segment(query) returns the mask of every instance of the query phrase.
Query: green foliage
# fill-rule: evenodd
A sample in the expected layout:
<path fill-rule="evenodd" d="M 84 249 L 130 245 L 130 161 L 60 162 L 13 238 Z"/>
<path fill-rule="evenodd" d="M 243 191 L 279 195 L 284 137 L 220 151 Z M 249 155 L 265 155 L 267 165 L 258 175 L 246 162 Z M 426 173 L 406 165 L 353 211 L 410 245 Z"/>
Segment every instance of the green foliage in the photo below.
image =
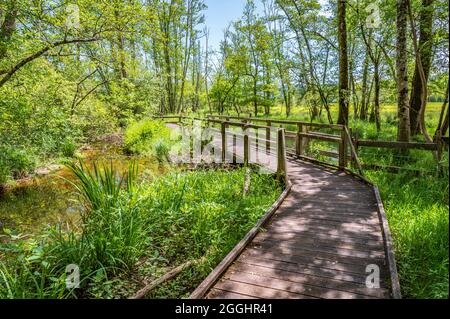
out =
<path fill-rule="evenodd" d="M 24 149 L 18 147 L 4 146 L 0 145 L 0 184 L 7 181 L 8 177 L 19 178 L 24 176 L 28 174 L 34 168 L 36 164 L 34 156 L 31 152 Z"/>
<path fill-rule="evenodd" d="M 85 199 L 93 210 L 106 209 L 116 206 L 122 187 L 125 186 L 128 193 L 132 192 L 137 174 L 137 167 L 135 162 L 130 162 L 127 176 L 119 176 L 118 172 L 116 172 L 111 162 L 109 166 L 105 165 L 100 167 L 94 162 L 92 171 L 88 168 L 84 162 L 81 159 L 78 164 L 79 165 L 72 163 L 66 164 L 79 180 L 79 184 L 73 182 L 68 180 Z"/>
<path fill-rule="evenodd" d="M 170 140 L 170 130 L 166 126 L 164 122 L 159 120 L 146 119 L 129 125 L 125 132 L 125 150 L 130 153 L 136 154 L 151 153 L 155 153 L 162 156 L 168 146 L 163 143 L 168 143 Z"/>
<path fill-rule="evenodd" d="M 448 274 L 449 268 L 449 221 L 448 176 L 436 179 L 434 176 L 413 178 L 407 174 L 392 174 L 380 172 L 375 172 L 368 175 L 380 188 L 394 242 L 397 263 L 403 296 L 407 298 L 448 298 L 449 280 Z"/>
<path fill-rule="evenodd" d="M 251 174 L 251 185 L 248 194 L 243 195 L 245 173 L 243 169 L 232 171 L 202 171 L 186 173 L 173 173 L 138 186 L 135 182 L 135 168 L 131 166 L 126 176 L 119 176 L 114 168 L 106 167 L 102 170 L 94 167 L 91 173 L 84 164 L 70 166 L 79 178 L 79 190 L 92 208 L 84 213 L 80 231 L 63 231 L 59 228 L 52 228 L 43 233 L 41 237 L 26 240 L 8 231 L 8 241 L 0 246 L 0 298 L 54 298 L 87 297 L 116 297 L 123 284 L 134 287 L 130 275 L 137 271 L 136 264 L 142 258 L 153 260 L 146 270 L 155 274 L 169 266 L 207 255 L 206 263 L 195 266 L 192 276 L 181 276 L 176 283 L 177 288 L 167 292 L 164 287 L 156 291 L 156 296 L 177 297 L 183 296 L 209 272 L 247 232 L 266 209 L 270 206 L 280 193 L 280 185 L 269 175 Z M 65 290 L 65 267 L 69 264 L 77 264 L 80 270 L 81 290 Z"/>

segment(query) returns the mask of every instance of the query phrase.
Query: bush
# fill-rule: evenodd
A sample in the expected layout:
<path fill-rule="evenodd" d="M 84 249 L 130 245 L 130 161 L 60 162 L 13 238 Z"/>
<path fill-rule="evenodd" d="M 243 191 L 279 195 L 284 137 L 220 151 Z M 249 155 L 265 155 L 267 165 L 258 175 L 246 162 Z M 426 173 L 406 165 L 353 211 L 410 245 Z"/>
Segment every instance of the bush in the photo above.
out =
<path fill-rule="evenodd" d="M 163 121 L 147 119 L 132 124 L 126 129 L 125 136 L 125 150 L 129 153 L 135 154 L 152 153 L 156 151 L 155 144 L 161 145 L 161 143 L 168 143 L 170 140 L 170 130 Z M 159 153 L 161 154 L 162 149 L 159 149 Z"/>
<path fill-rule="evenodd" d="M 73 140 L 69 139 L 67 139 L 62 143 L 61 147 L 61 151 L 63 155 L 64 156 L 70 158 L 68 157 L 73 157 L 75 153 L 77 147 Z"/>
<path fill-rule="evenodd" d="M 19 178 L 25 176 L 29 173 L 34 169 L 36 165 L 36 161 L 33 153 L 28 150 L 22 148 L 18 148 L 10 146 L 0 146 L 0 183 L 5 183 L 8 177 Z"/>

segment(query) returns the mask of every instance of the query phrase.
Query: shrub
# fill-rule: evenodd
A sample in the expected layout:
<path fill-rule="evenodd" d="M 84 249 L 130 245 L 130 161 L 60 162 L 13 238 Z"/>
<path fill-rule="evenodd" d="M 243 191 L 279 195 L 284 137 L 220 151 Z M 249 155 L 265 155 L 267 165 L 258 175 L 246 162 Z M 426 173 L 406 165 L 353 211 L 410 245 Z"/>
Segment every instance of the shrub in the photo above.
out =
<path fill-rule="evenodd" d="M 61 151 L 64 157 L 73 157 L 75 153 L 77 147 L 73 140 L 69 139 L 67 139 L 62 143 L 61 147 Z"/>
<path fill-rule="evenodd" d="M 164 122 L 156 120 L 147 119 L 132 124 L 126 129 L 125 136 L 125 150 L 129 153 L 137 154 L 148 153 L 153 153 L 155 150 L 155 145 L 158 140 L 159 145 L 161 145 L 161 141 L 168 143 L 170 139 L 170 131 Z M 161 149 L 158 151 L 161 152 Z"/>
<path fill-rule="evenodd" d="M 35 168 L 36 164 L 33 152 L 25 149 L 11 146 L 0 146 L 0 182 L 5 182 L 8 176 L 19 178 L 25 176 Z"/>

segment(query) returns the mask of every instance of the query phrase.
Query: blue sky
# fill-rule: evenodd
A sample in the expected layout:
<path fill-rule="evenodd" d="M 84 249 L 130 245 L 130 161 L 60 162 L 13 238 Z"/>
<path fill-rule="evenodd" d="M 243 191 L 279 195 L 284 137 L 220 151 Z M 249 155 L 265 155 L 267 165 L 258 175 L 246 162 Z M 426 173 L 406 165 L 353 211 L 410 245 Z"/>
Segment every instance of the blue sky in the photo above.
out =
<path fill-rule="evenodd" d="M 220 42 L 223 38 L 223 32 L 226 28 L 230 22 L 236 20 L 241 17 L 246 1 L 247 0 L 204 0 L 208 8 L 205 12 L 205 22 L 210 31 L 209 44 L 212 49 L 218 49 Z"/>
<path fill-rule="evenodd" d="M 229 22 L 234 21 L 241 17 L 247 0 L 205 0 L 205 2 L 208 7 L 205 12 L 205 25 L 210 29 L 209 46 L 214 50 L 219 49 L 220 42 L 223 38 L 223 32 L 229 24 Z M 262 12 L 262 5 L 261 0 L 255 0 L 256 5 Z M 328 2 L 328 0 L 317 0 L 322 5 Z"/>

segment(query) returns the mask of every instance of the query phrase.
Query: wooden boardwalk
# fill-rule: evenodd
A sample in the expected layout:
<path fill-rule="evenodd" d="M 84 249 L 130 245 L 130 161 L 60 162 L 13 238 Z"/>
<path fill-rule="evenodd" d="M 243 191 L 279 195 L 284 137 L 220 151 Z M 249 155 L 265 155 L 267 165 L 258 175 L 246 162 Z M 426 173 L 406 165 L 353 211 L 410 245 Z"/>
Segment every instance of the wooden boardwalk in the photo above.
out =
<path fill-rule="evenodd" d="M 260 222 L 213 271 L 190 296 L 190 298 L 216 298 L 225 299 L 256 298 L 296 298 L 300 299 L 329 298 L 337 299 L 372 298 L 401 298 L 389 231 L 381 200 L 375 188 L 351 174 L 310 163 L 291 157 L 287 157 L 287 169 L 291 187 L 289 193 L 285 191 L 270 213 L 266 214 Z M 374 268 L 379 270 L 379 288 L 368 287 L 366 283 Z M 252 152 L 258 152 L 259 157 L 272 156 L 253 149 Z M 216 145 L 221 145 L 218 138 Z"/>
<path fill-rule="evenodd" d="M 252 241 L 208 292 L 205 298 L 390 298 L 390 279 L 377 203 L 373 189 L 369 186 L 344 173 L 329 170 L 302 161 L 288 160 L 289 178 L 293 185 L 289 194 L 265 227 L 264 231 L 258 233 Z M 380 270 L 380 288 L 366 288 L 367 265 L 377 265 Z"/>

